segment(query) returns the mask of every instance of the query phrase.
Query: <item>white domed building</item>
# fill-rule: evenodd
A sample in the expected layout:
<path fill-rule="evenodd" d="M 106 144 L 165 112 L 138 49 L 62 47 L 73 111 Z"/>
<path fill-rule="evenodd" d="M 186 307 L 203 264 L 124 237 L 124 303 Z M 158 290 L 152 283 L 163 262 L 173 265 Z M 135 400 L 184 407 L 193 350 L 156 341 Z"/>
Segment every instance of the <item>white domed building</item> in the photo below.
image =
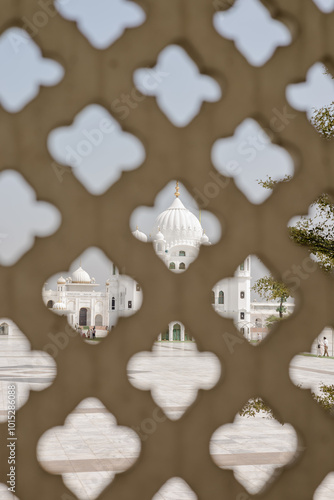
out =
<path fill-rule="evenodd" d="M 169 269 L 175 272 L 181 272 L 187 269 L 189 265 L 197 256 L 201 244 L 210 244 L 208 237 L 203 240 L 204 233 L 200 222 L 196 216 L 184 206 L 180 199 L 179 189 L 177 184 L 175 195 L 175 199 L 169 208 L 160 214 L 156 220 L 152 230 L 152 237 L 154 248 L 157 254 L 165 262 Z"/>
<path fill-rule="evenodd" d="M 43 296 L 45 304 L 59 314 L 66 314 L 71 325 L 104 327 L 110 329 L 115 325 L 119 316 L 128 316 L 140 309 L 142 302 L 142 293 L 139 284 L 129 277 L 124 275 L 120 275 L 117 268 L 113 265 L 112 275 L 106 280 L 105 290 L 101 292 L 96 290 L 99 286 L 81 266 L 70 277 L 60 277 L 57 282 L 57 290 L 43 290 Z M 151 242 L 157 254 L 171 271 L 178 273 L 185 271 L 197 256 L 201 245 L 211 245 L 209 238 L 205 233 L 198 218 L 184 206 L 180 198 L 179 188 L 177 183 L 174 200 L 168 209 L 162 212 L 155 221 L 150 238 L 137 228 L 132 234 L 142 243 Z M 223 280 L 217 283 L 212 291 L 212 305 L 218 313 L 233 319 L 238 329 L 248 336 L 251 328 L 250 317 L 250 258 L 249 256 L 236 272 L 234 277 Z M 169 324 L 169 328 L 159 336 L 161 340 L 185 340 L 189 338 L 181 323 L 174 321 Z"/>

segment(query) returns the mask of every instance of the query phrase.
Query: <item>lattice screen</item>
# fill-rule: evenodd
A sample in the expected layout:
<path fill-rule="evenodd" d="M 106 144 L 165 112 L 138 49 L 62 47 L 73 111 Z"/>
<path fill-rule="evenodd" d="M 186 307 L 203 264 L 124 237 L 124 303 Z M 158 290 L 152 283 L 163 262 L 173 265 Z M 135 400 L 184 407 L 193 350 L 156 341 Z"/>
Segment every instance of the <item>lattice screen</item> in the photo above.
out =
<path fill-rule="evenodd" d="M 232 322 L 217 315 L 210 305 L 210 290 L 218 280 L 231 275 L 240 262 L 249 254 L 257 254 L 277 277 L 296 275 L 296 266 L 301 266 L 308 253 L 289 242 L 286 226 L 291 216 L 304 213 L 320 192 L 334 192 L 333 143 L 322 140 L 304 115 L 290 108 L 284 95 L 287 84 L 304 80 L 309 66 L 323 60 L 330 69 L 334 45 L 333 14 L 322 14 L 311 0 L 279 0 L 265 3 L 273 15 L 287 22 L 294 36 L 292 45 L 277 50 L 272 59 L 262 68 L 251 67 L 230 41 L 225 40 L 214 31 L 211 20 L 218 6 L 207 0 L 147 0 L 140 3 L 147 13 L 147 21 L 138 28 L 130 30 L 108 49 L 99 51 L 93 48 L 72 23 L 56 15 L 34 39 L 45 55 L 59 61 L 66 70 L 65 78 L 55 87 L 41 89 L 38 97 L 17 114 L 8 114 L 1 108 L 0 133 L 1 169 L 16 168 L 38 193 L 38 198 L 49 201 L 61 210 L 62 226 L 51 238 L 37 239 L 33 248 L 13 267 L 0 269 L 0 317 L 10 317 L 31 341 L 33 349 L 44 349 L 47 333 L 65 330 L 66 321 L 45 308 L 40 294 L 45 279 L 69 265 L 89 244 L 100 247 L 112 261 L 141 284 L 144 296 L 143 307 L 134 317 L 121 319 L 111 335 L 93 349 L 76 336 L 56 358 L 58 375 L 51 387 L 41 393 L 31 393 L 29 401 L 18 413 L 18 469 L 17 495 L 20 500 L 59 500 L 66 490 L 60 477 L 47 474 L 38 464 L 35 451 L 38 440 L 47 429 L 63 424 L 65 418 L 81 400 L 92 395 L 99 398 L 116 417 L 119 425 L 137 427 L 143 419 L 150 417 L 156 406 L 149 394 L 133 388 L 127 379 L 126 364 L 136 352 L 150 349 L 159 332 L 174 318 L 183 322 L 196 339 L 199 349 L 214 352 L 222 362 L 223 376 L 213 390 L 200 392 L 196 401 L 179 421 L 164 421 L 142 445 L 141 455 L 133 468 L 117 477 L 99 498 L 121 500 L 149 500 L 170 477 L 179 476 L 185 479 L 201 500 L 242 499 L 250 497 L 229 471 L 219 469 L 209 456 L 209 438 L 218 427 L 233 420 L 236 413 L 249 398 L 255 395 L 263 397 L 280 417 L 293 425 L 300 437 L 301 456 L 258 498 L 308 500 L 327 473 L 334 469 L 334 422 L 312 399 L 310 393 L 294 386 L 289 378 L 289 363 L 295 354 L 307 349 L 325 325 L 334 325 L 333 279 L 317 270 L 299 281 L 295 314 L 281 325 L 256 350 L 246 342 L 230 345 L 223 333 L 237 334 Z M 64 174 L 62 182 L 56 180 L 46 142 L 48 133 L 58 126 L 71 123 L 76 114 L 88 104 L 99 103 L 112 113 L 111 101 L 133 89 L 132 75 L 136 68 L 155 64 L 159 52 L 173 42 L 186 49 L 203 73 L 213 76 L 221 85 L 224 95 L 218 103 L 204 104 L 198 116 L 185 128 L 175 128 L 160 110 L 154 97 L 148 98 L 121 123 L 123 129 L 137 136 L 146 147 L 146 160 L 138 170 L 126 174 L 101 197 L 89 195 L 70 172 Z M 186 273 L 178 275 L 169 272 L 150 246 L 135 240 L 129 230 L 129 216 L 138 205 L 152 205 L 156 194 L 169 181 L 178 177 L 191 193 L 195 187 L 202 192 L 215 182 L 219 189 L 207 206 L 225 226 L 224 236 L 217 245 L 201 249 L 199 257 Z M 248 117 L 253 117 L 274 133 L 274 141 L 286 148 L 294 157 L 296 172 L 292 182 L 281 185 L 261 207 L 250 204 L 233 184 L 220 177 L 214 182 L 210 153 L 214 141 L 233 134 L 235 127 Z M 3 31 L 12 25 L 22 25 L 22 17 L 30 19 L 39 7 L 34 0 L 2 0 L 0 8 Z M 7 471 L 6 424 L 1 424 L 1 481 L 5 484 Z M 275 110 L 295 115 L 286 126 L 275 127 Z"/>

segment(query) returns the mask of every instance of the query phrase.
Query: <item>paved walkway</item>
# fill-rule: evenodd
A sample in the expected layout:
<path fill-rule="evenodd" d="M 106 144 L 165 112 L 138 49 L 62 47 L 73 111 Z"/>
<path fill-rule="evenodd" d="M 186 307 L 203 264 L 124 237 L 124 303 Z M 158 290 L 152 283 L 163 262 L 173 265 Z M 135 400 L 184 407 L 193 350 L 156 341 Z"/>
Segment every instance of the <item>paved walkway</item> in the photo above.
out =
<path fill-rule="evenodd" d="M 134 463 L 140 451 L 140 438 L 130 429 L 117 426 L 114 418 L 97 399 L 89 398 L 82 402 L 67 419 L 66 426 L 49 430 L 39 442 L 38 456 L 45 469 L 56 474 L 62 474 L 64 482 L 76 495 L 85 500 L 94 499 L 116 473 L 127 469 Z M 213 434 L 210 445 L 210 451 L 218 467 L 233 468 L 236 478 L 252 493 L 258 492 L 272 474 L 275 468 L 290 461 L 296 451 L 297 439 L 293 428 L 287 424 L 282 426 L 260 414 L 253 418 L 236 417 L 235 422 L 221 427 Z M 198 353 L 194 343 L 164 343 L 156 345 L 153 353 L 141 353 L 131 360 L 128 367 L 129 379 L 138 388 L 151 388 L 155 399 L 163 408 L 170 418 L 179 418 L 195 396 L 195 389 L 199 387 L 210 388 L 218 381 L 220 367 L 216 357 L 210 353 Z M 6 420 L 6 390 L 9 383 L 16 382 L 19 407 L 28 399 L 28 389 L 40 390 L 52 383 L 56 370 L 53 360 L 43 353 L 31 352 L 26 338 L 15 328 L 8 337 L 0 336 L 0 420 Z M 315 389 L 321 383 L 334 384 L 334 360 L 298 356 L 292 361 L 291 376 L 294 383 Z M 154 500 L 195 500 L 196 496 L 181 478 L 175 478 L 167 483 L 154 498 Z M 334 473 L 327 477 L 317 491 L 314 500 L 329 500 L 334 498 Z M 0 485 L 0 500 L 13 500 L 13 495 L 7 495 L 6 488 Z"/>

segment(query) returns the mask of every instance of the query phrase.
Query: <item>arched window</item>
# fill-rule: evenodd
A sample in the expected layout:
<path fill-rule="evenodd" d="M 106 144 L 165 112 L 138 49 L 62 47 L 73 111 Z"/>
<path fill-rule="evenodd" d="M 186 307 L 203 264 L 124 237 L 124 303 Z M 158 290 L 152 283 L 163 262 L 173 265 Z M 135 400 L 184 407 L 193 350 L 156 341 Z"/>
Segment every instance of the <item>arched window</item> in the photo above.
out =
<path fill-rule="evenodd" d="M 79 325 L 82 326 L 87 326 L 87 308 L 81 308 L 79 312 Z"/>
<path fill-rule="evenodd" d="M 224 293 L 225 292 L 221 291 L 219 293 L 218 303 L 220 304 L 224 304 Z"/>
<path fill-rule="evenodd" d="M 47 308 L 51 308 L 52 310 L 52 308 L 54 304 L 55 303 L 51 300 L 50 299 L 47 303 Z"/>
<path fill-rule="evenodd" d="M 112 297 L 112 299 L 111 303 L 112 307 L 111 306 L 112 310 L 115 310 L 115 297 Z"/>
<path fill-rule="evenodd" d="M 213 290 L 212 289 L 211 296 L 211 303 L 214 304 L 215 304 L 215 294 Z"/>
<path fill-rule="evenodd" d="M 169 265 L 169 269 L 175 269 L 175 263 L 173 262 L 172 261 Z"/>
<path fill-rule="evenodd" d="M 186 252 L 184 251 L 179 251 L 179 256 L 186 256 Z"/>
<path fill-rule="evenodd" d="M 102 326 L 103 324 L 103 318 L 101 314 L 97 314 L 95 317 L 95 326 Z"/>
<path fill-rule="evenodd" d="M 182 270 L 186 269 L 185 262 L 184 264 L 183 262 L 179 264 L 179 269 L 184 269 Z"/>

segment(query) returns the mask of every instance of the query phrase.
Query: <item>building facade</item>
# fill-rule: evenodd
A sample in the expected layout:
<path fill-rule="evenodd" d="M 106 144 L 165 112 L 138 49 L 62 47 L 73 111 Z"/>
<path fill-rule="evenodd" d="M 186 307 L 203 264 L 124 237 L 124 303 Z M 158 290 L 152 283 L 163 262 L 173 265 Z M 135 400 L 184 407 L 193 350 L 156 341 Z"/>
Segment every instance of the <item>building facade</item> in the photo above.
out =
<path fill-rule="evenodd" d="M 142 293 L 139 284 L 129 277 L 124 275 L 120 275 L 118 270 L 114 265 L 111 276 L 106 280 L 104 291 L 97 291 L 98 285 L 81 266 L 69 277 L 62 276 L 57 280 L 57 290 L 47 290 L 45 285 L 43 292 L 43 298 L 46 306 L 53 309 L 57 314 L 66 314 L 71 325 L 104 327 L 110 330 L 116 324 L 118 317 L 131 315 L 141 308 L 142 300 Z M 177 273 L 184 272 L 197 257 L 200 246 L 211 244 L 198 218 L 184 206 L 180 198 L 179 188 L 177 183 L 174 202 L 156 218 L 150 237 L 137 229 L 132 234 L 141 241 L 152 243 L 157 254 L 171 271 Z M 233 319 L 237 328 L 249 337 L 251 331 L 250 302 L 251 260 L 248 258 L 241 264 L 233 277 L 219 281 L 212 290 L 211 299 L 212 305 L 219 314 Z M 170 323 L 168 329 L 159 335 L 161 340 L 178 341 L 191 339 L 180 322 L 175 321 Z"/>

